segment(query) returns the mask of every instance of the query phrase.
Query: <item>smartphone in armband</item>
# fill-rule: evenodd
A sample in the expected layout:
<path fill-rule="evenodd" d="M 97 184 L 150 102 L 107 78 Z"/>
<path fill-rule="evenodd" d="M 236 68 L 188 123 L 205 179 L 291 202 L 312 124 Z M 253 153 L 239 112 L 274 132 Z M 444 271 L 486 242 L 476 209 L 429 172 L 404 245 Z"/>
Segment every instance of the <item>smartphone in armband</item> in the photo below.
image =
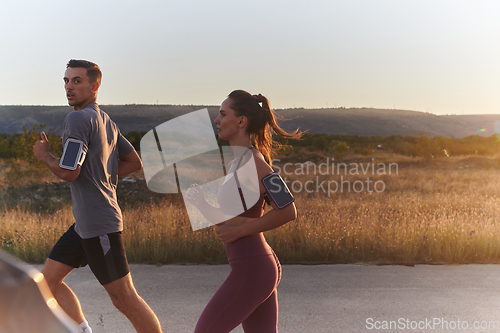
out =
<path fill-rule="evenodd" d="M 84 145 L 82 141 L 70 138 L 68 138 L 66 142 L 64 147 L 63 154 L 60 160 L 59 166 L 64 169 L 71 170 L 76 170 L 77 166 L 83 164 L 84 159 L 86 154 L 83 150 Z"/>
<path fill-rule="evenodd" d="M 295 201 L 295 199 L 289 190 L 287 186 L 283 180 L 277 172 L 273 172 L 261 179 L 261 181 L 266 191 L 265 195 L 273 202 L 274 202 L 279 209 L 283 208 Z"/>

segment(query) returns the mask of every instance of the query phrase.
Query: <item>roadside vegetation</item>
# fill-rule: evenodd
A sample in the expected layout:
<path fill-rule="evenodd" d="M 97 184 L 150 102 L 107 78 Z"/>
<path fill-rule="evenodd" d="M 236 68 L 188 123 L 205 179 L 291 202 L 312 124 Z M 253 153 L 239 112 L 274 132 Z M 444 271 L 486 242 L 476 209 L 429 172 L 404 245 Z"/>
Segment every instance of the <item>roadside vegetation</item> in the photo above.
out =
<path fill-rule="evenodd" d="M 297 199 L 298 219 L 266 234 L 266 238 L 283 263 L 322 263 L 433 264 L 500 263 L 500 206 L 498 190 L 500 186 L 500 147 L 497 137 L 470 137 L 461 139 L 429 138 L 423 134 L 417 137 L 390 137 L 386 138 L 318 135 L 307 135 L 303 141 L 282 141 L 290 146 L 283 148 L 273 164 L 279 170 Z M 69 185 L 56 179 L 47 169 L 32 159 L 32 145 L 38 138 L 39 127 L 14 136 L 0 134 L 0 248 L 28 262 L 42 263 L 55 242 L 73 221 Z M 141 171 L 119 180 L 118 194 L 124 217 L 124 237 L 129 262 L 158 264 L 179 263 L 226 263 L 224 248 L 212 228 L 192 232 L 181 196 L 176 194 L 162 195 L 152 193 L 147 188 Z M 138 147 L 141 133 L 133 133 L 127 137 Z M 49 138 L 56 154 L 60 146 L 55 135 Z"/>

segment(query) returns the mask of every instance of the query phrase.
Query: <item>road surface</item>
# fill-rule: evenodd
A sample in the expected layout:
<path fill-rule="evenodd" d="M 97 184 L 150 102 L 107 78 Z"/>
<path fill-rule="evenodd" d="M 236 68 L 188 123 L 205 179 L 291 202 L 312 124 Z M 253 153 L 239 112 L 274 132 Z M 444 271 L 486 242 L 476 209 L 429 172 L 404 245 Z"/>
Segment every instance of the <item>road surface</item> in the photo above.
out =
<path fill-rule="evenodd" d="M 500 265 L 431 266 L 419 265 L 413 267 L 399 266 L 347 265 L 283 265 L 283 276 L 278 290 L 280 311 L 279 326 L 280 333 L 366 332 L 500 332 Z M 205 305 L 229 273 L 229 265 L 167 265 L 163 266 L 143 265 L 131 265 L 132 277 L 139 293 L 157 314 L 165 332 L 193 332 L 197 320 Z M 71 272 L 66 281 L 80 299 L 87 318 L 95 333 L 112 333 L 135 332 L 131 324 L 114 308 L 105 291 L 87 267 Z M 240 326 L 232 332 L 243 332 Z"/>

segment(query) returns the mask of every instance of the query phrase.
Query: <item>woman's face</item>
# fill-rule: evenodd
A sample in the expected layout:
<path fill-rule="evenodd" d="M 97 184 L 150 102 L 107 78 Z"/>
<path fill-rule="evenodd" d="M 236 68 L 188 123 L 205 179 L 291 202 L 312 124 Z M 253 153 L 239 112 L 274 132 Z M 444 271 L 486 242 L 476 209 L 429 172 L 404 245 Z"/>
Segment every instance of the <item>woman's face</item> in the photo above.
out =
<path fill-rule="evenodd" d="M 220 139 L 229 141 L 240 129 L 239 125 L 242 117 L 237 117 L 234 111 L 231 107 L 231 102 L 229 98 L 224 100 L 220 107 L 219 113 L 218 117 L 213 121 L 217 126 L 217 131 Z"/>

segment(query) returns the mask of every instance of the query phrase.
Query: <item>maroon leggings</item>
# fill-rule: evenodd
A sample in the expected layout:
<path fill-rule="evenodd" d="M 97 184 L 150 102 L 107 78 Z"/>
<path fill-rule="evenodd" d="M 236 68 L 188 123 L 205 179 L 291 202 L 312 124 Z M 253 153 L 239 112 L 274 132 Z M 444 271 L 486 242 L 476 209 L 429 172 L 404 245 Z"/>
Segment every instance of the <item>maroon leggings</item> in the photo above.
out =
<path fill-rule="evenodd" d="M 241 324 L 246 333 L 277 333 L 278 313 L 277 287 L 281 274 L 281 267 L 277 257 L 267 244 L 262 233 L 241 238 L 234 242 L 226 245 L 226 251 L 231 269 L 231 273 L 206 306 L 196 326 L 195 333 L 220 333 L 229 332 Z"/>

